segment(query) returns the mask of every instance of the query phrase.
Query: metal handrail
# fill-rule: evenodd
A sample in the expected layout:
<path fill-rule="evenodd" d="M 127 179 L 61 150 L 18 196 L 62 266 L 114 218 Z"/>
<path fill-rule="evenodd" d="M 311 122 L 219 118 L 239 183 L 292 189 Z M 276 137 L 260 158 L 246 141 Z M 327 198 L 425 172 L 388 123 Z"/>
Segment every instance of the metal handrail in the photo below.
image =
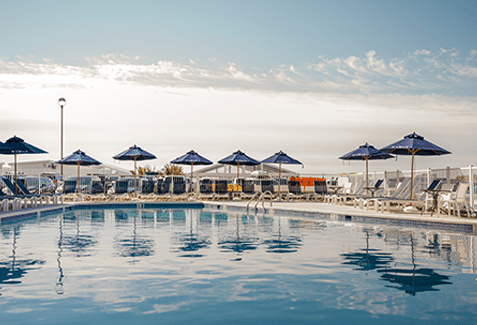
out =
<path fill-rule="evenodd" d="M 263 194 L 260 192 L 256 192 L 248 202 L 247 205 L 247 213 L 248 215 L 249 207 L 250 203 L 257 197 L 257 195 Z"/>
<path fill-rule="evenodd" d="M 258 211 L 257 206 L 260 202 L 262 202 L 262 206 L 265 210 L 264 203 L 264 197 L 268 192 L 270 195 L 274 194 L 270 191 L 268 190 L 263 193 L 262 194 L 259 198 L 257 202 L 254 207 L 257 212 L 257 209 Z M 270 207 L 272 207 L 272 200 L 270 200 Z"/>

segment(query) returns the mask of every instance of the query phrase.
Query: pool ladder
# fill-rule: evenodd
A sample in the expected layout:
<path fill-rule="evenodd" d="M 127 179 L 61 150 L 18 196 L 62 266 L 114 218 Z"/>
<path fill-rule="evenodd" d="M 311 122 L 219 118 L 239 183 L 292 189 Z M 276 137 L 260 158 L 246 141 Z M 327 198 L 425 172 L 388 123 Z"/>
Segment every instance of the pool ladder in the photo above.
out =
<path fill-rule="evenodd" d="M 249 211 L 249 206 L 252 201 L 259 195 L 261 195 L 260 196 L 254 206 L 255 211 L 258 211 L 257 205 L 261 202 L 262 202 L 262 206 L 264 209 L 265 211 L 264 202 L 264 197 L 266 194 L 270 194 L 271 197 L 272 195 L 271 191 L 268 190 L 262 193 L 260 192 L 255 193 L 253 197 L 251 198 L 247 204 L 247 214 Z M 270 201 L 270 207 L 272 207 L 272 198 Z"/>

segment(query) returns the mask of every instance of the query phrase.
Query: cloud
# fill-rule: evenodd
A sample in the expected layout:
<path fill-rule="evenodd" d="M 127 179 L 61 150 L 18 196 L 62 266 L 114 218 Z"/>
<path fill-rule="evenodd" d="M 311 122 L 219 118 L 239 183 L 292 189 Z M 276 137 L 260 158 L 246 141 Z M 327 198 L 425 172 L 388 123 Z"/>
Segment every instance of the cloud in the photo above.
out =
<path fill-rule="evenodd" d="M 385 94 L 389 93 L 416 94 L 437 93 L 452 96 L 474 96 L 474 90 L 477 85 L 477 70 L 476 51 L 461 53 L 455 49 L 441 49 L 434 52 L 422 48 L 399 58 L 386 58 L 371 50 L 359 56 L 355 55 L 331 58 L 317 57 L 316 61 L 301 65 L 282 65 L 266 71 L 255 69 L 250 73 L 235 62 L 223 63 L 214 58 L 204 61 L 197 59 L 189 59 L 186 63 L 166 60 L 152 61 L 148 58 L 140 56 L 130 57 L 118 54 L 110 54 L 85 58 L 84 65 L 73 65 L 57 64 L 47 58 L 34 62 L 25 58 L 14 61 L 0 60 L 0 89 L 18 89 L 24 87 L 58 87 L 69 88 L 88 87 L 82 80 L 89 79 L 111 80 L 138 85 L 234 89 L 303 92 L 339 92 L 351 94 Z"/>

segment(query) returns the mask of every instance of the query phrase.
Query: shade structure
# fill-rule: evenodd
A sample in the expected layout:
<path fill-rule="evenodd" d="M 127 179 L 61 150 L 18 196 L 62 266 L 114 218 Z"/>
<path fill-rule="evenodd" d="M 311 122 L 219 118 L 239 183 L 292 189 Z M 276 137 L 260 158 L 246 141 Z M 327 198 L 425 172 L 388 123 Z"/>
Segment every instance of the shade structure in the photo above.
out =
<path fill-rule="evenodd" d="M 360 146 L 356 149 L 338 158 L 344 160 L 366 160 L 366 187 L 369 188 L 368 173 L 368 160 L 372 160 L 387 159 L 395 157 L 377 149 L 373 146 L 366 143 Z"/>
<path fill-rule="evenodd" d="M 452 153 L 426 140 L 421 136 L 414 132 L 411 134 L 407 135 L 401 140 L 380 149 L 383 152 L 390 153 L 398 155 L 412 155 L 411 164 L 411 181 L 410 200 L 413 196 L 413 180 L 414 158 L 415 155 L 425 156 L 429 156 L 450 154 Z"/>
<path fill-rule="evenodd" d="M 239 167 L 240 165 L 244 165 L 251 166 L 260 164 L 260 162 L 248 156 L 244 153 L 239 150 L 228 156 L 218 161 L 218 163 L 224 164 L 233 165 L 237 166 L 237 181 L 238 183 L 239 175 Z"/>
<path fill-rule="evenodd" d="M 170 162 L 173 164 L 191 165 L 191 182 L 190 191 L 192 191 L 193 179 L 193 165 L 211 165 L 213 162 L 203 157 L 197 153 L 193 150 L 188 151 L 186 154 L 175 159 Z"/>
<path fill-rule="evenodd" d="M 135 145 L 133 145 L 126 150 L 114 156 L 113 155 L 113 159 L 120 160 L 133 160 L 134 162 L 134 179 L 135 195 L 137 198 L 137 180 L 136 161 L 140 161 L 147 160 L 156 159 L 156 156 L 146 151 Z"/>
<path fill-rule="evenodd" d="M 70 155 L 62 159 L 57 162 L 58 164 L 71 165 L 77 165 L 78 169 L 77 188 L 79 194 L 80 192 L 80 166 L 85 166 L 98 165 L 102 164 L 102 163 L 91 157 L 87 155 L 82 151 L 78 149 L 77 151 L 76 151 Z"/>
<path fill-rule="evenodd" d="M 287 154 L 280 150 L 279 152 L 261 161 L 261 163 L 270 163 L 279 164 L 279 168 L 278 187 L 278 195 L 279 199 L 281 199 L 280 195 L 280 191 L 281 167 L 282 164 L 292 164 L 303 165 L 301 162 L 287 155 Z"/>
<path fill-rule="evenodd" d="M 47 152 L 28 143 L 27 143 L 22 139 L 16 136 L 14 136 L 6 141 L 5 143 L 0 146 L 0 154 L 14 155 L 14 167 L 15 189 L 15 196 L 17 193 L 17 185 L 16 187 L 17 179 L 17 154 L 45 154 L 49 152 Z"/>
<path fill-rule="evenodd" d="M 7 145 L 0 141 L 0 154 L 7 154 L 9 150 L 8 151 L 9 147 Z"/>

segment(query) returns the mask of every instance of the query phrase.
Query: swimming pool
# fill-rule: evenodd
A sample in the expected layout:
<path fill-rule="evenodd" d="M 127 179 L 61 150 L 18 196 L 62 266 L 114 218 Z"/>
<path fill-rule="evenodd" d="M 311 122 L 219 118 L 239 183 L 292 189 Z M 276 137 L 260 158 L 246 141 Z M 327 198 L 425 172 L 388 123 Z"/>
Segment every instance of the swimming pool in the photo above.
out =
<path fill-rule="evenodd" d="M 379 224 L 331 220 L 314 217 L 253 215 L 198 208 L 162 207 L 139 209 L 112 207 L 104 209 L 94 208 L 73 209 L 0 226 L 0 316 L 3 322 L 17 324 L 81 324 L 90 323 L 113 324 L 176 324 L 193 323 L 224 324 L 356 323 L 430 323 L 434 324 L 471 323 L 477 318 L 476 261 L 477 246 L 473 234 Z"/>

